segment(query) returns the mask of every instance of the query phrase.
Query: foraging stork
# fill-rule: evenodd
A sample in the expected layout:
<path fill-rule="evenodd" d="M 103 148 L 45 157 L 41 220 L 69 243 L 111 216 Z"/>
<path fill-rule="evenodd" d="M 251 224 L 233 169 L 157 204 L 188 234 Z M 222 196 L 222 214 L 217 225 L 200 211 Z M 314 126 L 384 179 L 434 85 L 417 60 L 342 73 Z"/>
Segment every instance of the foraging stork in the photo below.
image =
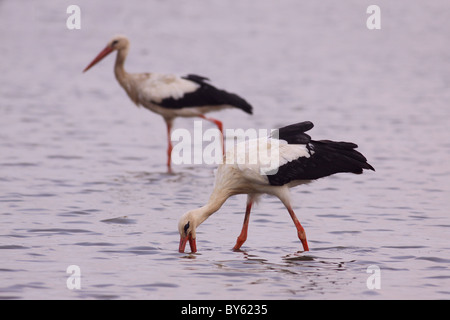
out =
<path fill-rule="evenodd" d="M 297 229 L 298 236 L 305 252 L 309 250 L 305 232 L 294 212 L 290 203 L 289 188 L 337 173 L 344 172 L 360 174 L 366 169 L 374 170 L 365 157 L 355 149 L 358 145 L 348 142 L 338 142 L 327 140 L 313 141 L 310 136 L 304 133 L 313 127 L 313 123 L 307 121 L 284 127 L 278 130 L 278 138 L 273 134 L 263 143 L 272 144 L 277 144 L 277 154 L 278 162 L 274 171 L 261 171 L 261 162 L 254 164 L 239 164 L 234 158 L 242 159 L 242 155 L 234 154 L 234 150 L 227 152 L 224 162 L 217 168 L 214 188 L 207 204 L 201 208 L 189 211 L 180 218 L 178 226 L 180 235 L 179 252 L 183 252 L 188 241 L 192 252 L 196 252 L 196 228 L 221 207 L 226 200 L 231 196 L 239 194 L 247 194 L 247 205 L 242 230 L 233 249 L 238 250 L 246 240 L 251 206 L 260 194 L 269 194 L 278 197 L 287 209 Z M 244 152 L 248 154 L 252 150 L 249 146 L 248 142 Z M 233 161 L 227 161 L 230 156 Z"/>
<path fill-rule="evenodd" d="M 116 79 L 126 92 L 130 98 L 137 106 L 141 105 L 146 108 L 161 115 L 167 124 L 168 144 L 167 154 L 168 158 L 167 165 L 170 171 L 172 146 L 170 135 L 174 119 L 178 117 L 199 117 L 215 123 L 223 136 L 223 124 L 218 120 L 205 116 L 206 112 L 215 111 L 227 108 L 238 108 L 249 114 L 252 114 L 252 106 L 242 98 L 235 94 L 220 90 L 208 83 L 208 78 L 191 74 L 181 77 L 171 74 L 149 73 L 127 73 L 124 68 L 124 64 L 129 48 L 129 40 L 124 36 L 119 35 L 111 39 L 105 47 L 83 71 L 85 72 L 113 51 L 117 51 L 114 71 Z"/>

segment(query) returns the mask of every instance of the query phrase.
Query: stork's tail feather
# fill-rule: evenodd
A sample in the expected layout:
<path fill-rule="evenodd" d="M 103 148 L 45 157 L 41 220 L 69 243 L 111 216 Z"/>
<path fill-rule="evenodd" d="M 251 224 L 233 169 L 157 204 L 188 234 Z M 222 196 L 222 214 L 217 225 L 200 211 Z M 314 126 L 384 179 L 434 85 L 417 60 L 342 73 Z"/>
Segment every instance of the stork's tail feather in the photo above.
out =
<path fill-rule="evenodd" d="M 311 141 L 314 152 L 328 162 L 328 165 L 333 172 L 333 173 L 344 172 L 359 174 L 363 173 L 363 169 L 375 171 L 374 167 L 368 163 L 364 155 L 354 149 L 358 147 L 356 144 L 348 142 L 338 142 L 327 140 Z"/>
<path fill-rule="evenodd" d="M 227 99 L 229 104 L 237 108 L 242 110 L 247 113 L 252 115 L 253 113 L 253 107 L 244 99 L 237 95 L 233 93 L 229 93 L 228 91 L 228 97 Z"/>
<path fill-rule="evenodd" d="M 189 74 L 182 78 L 195 82 L 201 86 L 201 90 L 198 91 L 202 93 L 204 99 L 207 99 L 208 103 L 215 105 L 220 105 L 220 104 L 233 106 L 234 107 L 240 109 L 249 114 L 253 114 L 253 107 L 244 99 L 236 94 L 225 91 L 226 90 L 219 89 L 208 83 L 209 79 L 205 77 L 193 74 Z"/>

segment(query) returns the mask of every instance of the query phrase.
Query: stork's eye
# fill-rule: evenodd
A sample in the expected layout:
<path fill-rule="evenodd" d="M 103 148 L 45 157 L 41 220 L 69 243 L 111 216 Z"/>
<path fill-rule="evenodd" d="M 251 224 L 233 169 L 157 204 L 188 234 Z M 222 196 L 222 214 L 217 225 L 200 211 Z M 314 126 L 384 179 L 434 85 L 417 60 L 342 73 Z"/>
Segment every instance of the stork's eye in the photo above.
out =
<path fill-rule="evenodd" d="M 184 226 L 184 231 L 186 235 L 187 233 L 188 228 L 189 230 L 190 223 L 189 222 Z"/>
<path fill-rule="evenodd" d="M 112 43 L 112 46 L 115 46 L 118 42 L 118 40 L 114 40 Z"/>

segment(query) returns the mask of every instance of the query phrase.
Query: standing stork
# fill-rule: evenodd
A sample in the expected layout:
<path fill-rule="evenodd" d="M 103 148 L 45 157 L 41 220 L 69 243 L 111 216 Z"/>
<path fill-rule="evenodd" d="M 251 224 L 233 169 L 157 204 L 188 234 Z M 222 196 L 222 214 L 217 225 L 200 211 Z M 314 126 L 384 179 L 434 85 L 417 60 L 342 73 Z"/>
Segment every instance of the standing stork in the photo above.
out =
<path fill-rule="evenodd" d="M 119 35 L 111 39 L 105 47 L 83 71 L 84 73 L 113 51 L 117 51 L 114 71 L 116 79 L 126 92 L 131 100 L 138 106 L 142 106 L 161 115 L 167 124 L 168 143 L 167 156 L 168 156 L 167 165 L 170 172 L 172 147 L 171 138 L 171 131 L 174 119 L 178 117 L 199 117 L 212 122 L 217 126 L 223 136 L 223 126 L 221 121 L 205 116 L 206 112 L 216 111 L 227 108 L 238 108 L 249 114 L 252 114 L 252 106 L 238 95 L 221 90 L 208 83 L 208 78 L 191 74 L 182 77 L 171 74 L 149 73 L 127 73 L 124 68 L 124 64 L 129 48 L 129 41 L 127 37 Z"/>
<path fill-rule="evenodd" d="M 196 252 L 196 228 L 220 208 L 229 197 L 238 194 L 247 194 L 247 205 L 242 230 L 233 249 L 238 251 L 246 240 L 251 207 L 260 194 L 269 194 L 278 197 L 287 209 L 296 227 L 299 238 L 305 251 L 309 250 L 305 232 L 294 212 L 290 203 L 289 188 L 337 173 L 344 172 L 360 174 L 366 169 L 374 170 L 365 157 L 355 149 L 358 145 L 348 142 L 336 142 L 328 140 L 313 141 L 310 136 L 305 133 L 313 127 L 313 123 L 307 121 L 284 127 L 278 130 L 277 139 L 273 134 L 264 143 L 277 145 L 278 159 L 275 170 L 268 174 L 263 174 L 261 161 L 255 164 L 237 164 L 233 159 L 246 159 L 251 149 L 246 141 L 245 155 L 234 154 L 234 150 L 227 152 L 226 158 L 216 171 L 215 186 L 207 204 L 201 208 L 189 211 L 180 218 L 178 226 L 180 235 L 179 252 L 183 252 L 188 241 L 192 252 Z M 230 156 L 232 161 L 227 161 Z"/>

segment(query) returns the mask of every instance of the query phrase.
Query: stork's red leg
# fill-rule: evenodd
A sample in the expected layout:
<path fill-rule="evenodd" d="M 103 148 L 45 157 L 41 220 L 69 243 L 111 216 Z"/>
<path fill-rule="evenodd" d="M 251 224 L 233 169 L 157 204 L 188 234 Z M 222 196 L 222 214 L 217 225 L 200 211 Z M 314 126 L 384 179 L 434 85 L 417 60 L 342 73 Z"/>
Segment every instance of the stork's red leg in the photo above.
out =
<path fill-rule="evenodd" d="M 299 238 L 302 243 L 304 251 L 309 251 L 309 248 L 307 243 L 306 234 L 304 229 L 297 218 L 292 208 L 290 207 L 291 206 L 287 207 L 289 213 L 297 229 Z"/>
<path fill-rule="evenodd" d="M 170 120 L 166 120 L 167 130 L 168 141 L 167 158 L 167 163 L 168 171 L 171 172 L 171 155 L 173 147 L 172 145 L 171 138 L 172 121 Z"/>
<path fill-rule="evenodd" d="M 222 135 L 223 135 L 223 126 L 222 122 L 216 119 L 204 116 L 205 115 L 202 115 L 198 116 L 206 120 L 215 123 L 218 128 Z"/>
<path fill-rule="evenodd" d="M 225 154 L 224 145 L 224 141 L 223 126 L 222 122 L 216 119 L 207 117 L 203 115 L 200 115 L 201 118 L 214 123 L 218 128 L 221 134 L 221 142 L 223 154 Z"/>
<path fill-rule="evenodd" d="M 247 203 L 246 209 L 243 226 L 240 234 L 237 239 L 236 243 L 233 249 L 234 250 L 239 250 L 242 245 L 246 240 L 247 238 L 247 234 L 249 221 L 250 213 L 253 202 L 252 200 L 249 200 Z"/>

